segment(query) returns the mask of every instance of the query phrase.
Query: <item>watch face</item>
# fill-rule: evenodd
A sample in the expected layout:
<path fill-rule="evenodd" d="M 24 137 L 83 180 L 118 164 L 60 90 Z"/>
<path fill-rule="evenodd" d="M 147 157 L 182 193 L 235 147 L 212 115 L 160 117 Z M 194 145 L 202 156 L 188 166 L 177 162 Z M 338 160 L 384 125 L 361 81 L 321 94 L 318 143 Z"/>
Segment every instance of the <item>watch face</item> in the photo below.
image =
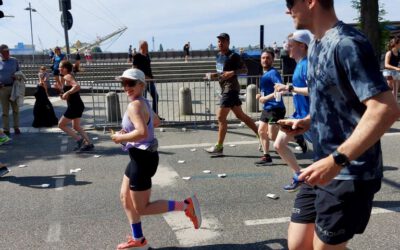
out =
<path fill-rule="evenodd" d="M 349 161 L 346 155 L 340 153 L 336 151 L 332 154 L 332 155 L 336 164 L 341 166 L 345 166 L 349 164 Z"/>

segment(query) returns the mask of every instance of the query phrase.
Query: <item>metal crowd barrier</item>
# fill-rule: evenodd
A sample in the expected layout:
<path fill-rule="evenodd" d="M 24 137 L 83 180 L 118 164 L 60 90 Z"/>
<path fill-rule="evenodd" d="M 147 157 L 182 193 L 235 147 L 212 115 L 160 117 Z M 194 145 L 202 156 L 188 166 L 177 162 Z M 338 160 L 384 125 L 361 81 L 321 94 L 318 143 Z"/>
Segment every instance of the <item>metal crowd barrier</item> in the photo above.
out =
<path fill-rule="evenodd" d="M 158 106 L 158 113 L 160 117 L 164 118 L 163 125 L 173 126 L 174 125 L 195 125 L 217 123 L 216 112 L 219 107 L 220 91 L 220 87 L 218 81 L 210 81 L 202 79 L 195 80 L 191 79 L 169 79 L 167 80 L 158 80 L 155 82 L 157 91 L 159 97 Z M 91 90 L 93 117 L 93 122 L 96 127 L 110 127 L 119 126 L 121 122 L 118 118 L 123 116 L 129 102 L 119 82 L 113 81 L 96 81 L 92 82 L 87 82 Z M 256 121 L 260 118 L 262 104 L 259 104 L 255 112 L 247 112 L 246 91 L 247 84 L 255 84 L 259 90 L 259 81 L 260 77 L 240 77 L 239 81 L 242 87 L 240 97 L 242 101 L 242 108 L 244 112 Z M 191 95 L 192 114 L 180 114 L 180 106 L 179 93 L 182 88 L 186 88 L 190 89 Z M 108 107 L 113 110 L 107 110 L 107 94 L 113 91 L 118 97 L 118 106 Z M 290 116 L 293 112 L 293 103 L 291 95 L 285 95 L 283 98 L 287 112 L 285 116 Z M 240 122 L 231 111 L 228 117 L 228 122 Z M 152 101 L 149 92 L 147 98 L 151 105 Z M 114 114 L 121 113 L 116 115 L 110 115 L 110 112 Z"/>

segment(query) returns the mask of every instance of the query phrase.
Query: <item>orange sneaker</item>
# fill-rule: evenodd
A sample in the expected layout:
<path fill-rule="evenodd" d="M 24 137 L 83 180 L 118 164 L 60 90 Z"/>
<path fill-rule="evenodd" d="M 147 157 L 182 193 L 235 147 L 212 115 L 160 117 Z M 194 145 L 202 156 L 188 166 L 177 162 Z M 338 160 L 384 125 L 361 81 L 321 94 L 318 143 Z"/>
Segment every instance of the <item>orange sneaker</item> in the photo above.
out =
<path fill-rule="evenodd" d="M 187 217 L 189 217 L 193 224 L 195 229 L 199 229 L 201 226 L 202 221 L 200 207 L 199 203 L 195 195 L 192 195 L 184 201 L 187 204 L 187 208 L 185 209 L 185 213 Z"/>
<path fill-rule="evenodd" d="M 123 249 L 127 249 L 144 250 L 148 250 L 149 248 L 149 244 L 148 246 L 147 241 L 144 237 L 142 240 L 138 240 L 138 241 L 133 239 L 132 236 L 129 236 L 127 237 L 128 241 L 120 244 L 117 246 L 117 250 Z"/>

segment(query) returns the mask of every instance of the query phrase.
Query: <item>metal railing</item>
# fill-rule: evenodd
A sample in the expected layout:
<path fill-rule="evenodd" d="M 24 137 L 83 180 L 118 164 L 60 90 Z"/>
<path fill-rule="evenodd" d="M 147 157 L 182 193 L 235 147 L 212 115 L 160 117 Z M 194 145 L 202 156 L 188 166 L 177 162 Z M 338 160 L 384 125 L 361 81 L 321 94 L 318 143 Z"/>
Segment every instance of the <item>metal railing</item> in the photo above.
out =
<path fill-rule="evenodd" d="M 218 81 L 210 81 L 202 79 L 195 80 L 191 79 L 186 80 L 178 79 L 170 79 L 166 80 L 155 82 L 159 98 L 158 103 L 158 113 L 160 117 L 164 118 L 163 125 L 191 125 L 208 124 L 217 123 L 216 112 L 219 107 L 220 91 L 220 87 Z M 87 83 L 91 90 L 93 117 L 94 125 L 98 127 L 110 127 L 119 126 L 121 122 L 118 118 L 123 116 L 129 102 L 119 82 L 114 81 L 102 82 L 98 82 L 94 81 L 81 84 L 84 89 Z M 246 97 L 247 99 L 246 86 L 250 83 L 255 84 L 259 89 L 259 77 L 240 77 L 239 82 L 244 89 L 241 90 L 240 97 L 243 111 L 253 119 L 258 121 L 262 106 L 259 104 L 254 112 L 248 112 Z M 192 102 L 187 105 L 192 105 L 192 113 L 184 115 L 180 111 L 180 102 L 179 93 L 182 88 L 186 88 L 190 89 Z M 293 112 L 293 103 L 291 95 L 285 95 L 283 98 L 287 112 L 285 116 L 290 116 Z M 118 106 L 107 107 L 107 93 L 114 92 L 118 97 Z M 227 117 L 229 122 L 239 122 L 232 111 Z M 150 95 L 148 94 L 149 103 L 152 104 Z"/>

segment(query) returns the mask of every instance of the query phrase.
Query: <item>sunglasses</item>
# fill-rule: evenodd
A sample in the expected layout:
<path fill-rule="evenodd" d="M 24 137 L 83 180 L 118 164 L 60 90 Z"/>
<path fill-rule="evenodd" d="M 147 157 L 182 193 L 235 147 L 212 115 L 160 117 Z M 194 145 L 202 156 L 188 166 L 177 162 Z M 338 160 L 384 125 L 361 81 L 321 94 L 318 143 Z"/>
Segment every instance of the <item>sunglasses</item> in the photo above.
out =
<path fill-rule="evenodd" d="M 122 87 L 128 86 L 129 87 L 135 87 L 136 85 L 139 81 L 135 80 L 123 80 L 121 83 Z"/>
<path fill-rule="evenodd" d="M 295 4 L 295 0 L 286 0 L 286 7 L 290 10 L 293 8 Z"/>

